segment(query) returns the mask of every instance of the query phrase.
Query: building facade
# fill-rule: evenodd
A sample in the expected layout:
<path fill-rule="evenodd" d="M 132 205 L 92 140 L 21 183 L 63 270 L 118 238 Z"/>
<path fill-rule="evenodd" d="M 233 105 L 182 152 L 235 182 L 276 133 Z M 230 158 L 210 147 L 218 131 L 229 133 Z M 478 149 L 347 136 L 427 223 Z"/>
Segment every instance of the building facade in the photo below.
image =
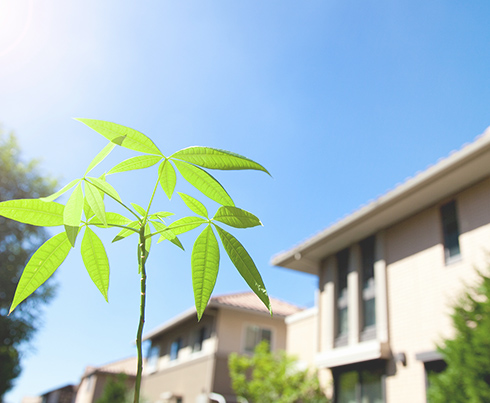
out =
<path fill-rule="evenodd" d="M 273 257 L 272 264 L 317 275 L 319 279 L 319 297 L 315 325 L 299 318 L 296 325 L 300 330 L 302 324 L 315 332 L 315 353 L 308 353 L 314 363 L 333 384 L 332 394 L 335 402 L 409 403 L 426 401 L 427 373 L 445 368 L 444 364 L 435 347 L 452 334 L 450 315 L 465 285 L 472 285 L 476 279 L 476 268 L 483 269 L 489 264 L 490 236 L 490 130 L 475 141 L 342 220 L 292 249 Z M 296 330 L 292 327 L 288 338 L 294 339 Z"/>
<path fill-rule="evenodd" d="M 212 392 L 223 396 L 228 403 L 237 401 L 231 386 L 228 367 L 228 355 L 233 352 L 242 353 L 252 353 L 256 345 L 263 340 L 269 341 L 273 350 L 286 348 L 286 328 L 285 317 L 300 311 L 300 308 L 274 298 L 270 298 L 274 314 L 272 319 L 267 309 L 253 293 L 241 293 L 212 297 L 199 323 L 196 319 L 196 312 L 193 308 L 159 327 L 144 337 L 150 344 L 148 357 L 144 370 L 142 385 L 142 396 L 150 402 L 168 403 L 197 402 L 200 396 L 209 396 Z"/>

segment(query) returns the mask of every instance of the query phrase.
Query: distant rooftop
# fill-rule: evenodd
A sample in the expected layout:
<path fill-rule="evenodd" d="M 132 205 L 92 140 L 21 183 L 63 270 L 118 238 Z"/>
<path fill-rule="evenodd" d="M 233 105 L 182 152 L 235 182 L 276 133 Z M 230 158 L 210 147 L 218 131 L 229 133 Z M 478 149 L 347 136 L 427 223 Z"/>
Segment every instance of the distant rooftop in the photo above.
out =
<path fill-rule="evenodd" d="M 260 314 L 269 314 L 268 310 L 259 298 L 252 292 L 243 292 L 241 293 L 235 293 L 216 296 L 211 298 L 206 309 L 213 308 L 237 309 L 254 311 Z M 192 317 L 196 317 L 196 308 L 192 307 L 161 325 L 144 336 L 143 340 L 147 340 Z M 271 304 L 274 317 L 285 317 L 301 311 L 305 309 L 273 297 L 269 297 Z"/>
<path fill-rule="evenodd" d="M 83 377 L 88 376 L 96 372 L 101 373 L 109 373 L 114 374 L 123 373 L 131 376 L 135 376 L 136 374 L 137 358 L 135 357 L 128 358 L 116 361 L 97 367 L 91 366 L 87 366 L 84 373 Z"/>
<path fill-rule="evenodd" d="M 242 293 L 226 294 L 211 298 L 210 305 L 216 306 L 217 305 L 242 308 L 266 313 L 270 312 L 268 310 L 259 298 L 252 292 L 244 292 Z M 288 316 L 303 310 L 300 307 L 272 297 L 268 297 L 270 298 L 273 314 L 279 316 Z"/>

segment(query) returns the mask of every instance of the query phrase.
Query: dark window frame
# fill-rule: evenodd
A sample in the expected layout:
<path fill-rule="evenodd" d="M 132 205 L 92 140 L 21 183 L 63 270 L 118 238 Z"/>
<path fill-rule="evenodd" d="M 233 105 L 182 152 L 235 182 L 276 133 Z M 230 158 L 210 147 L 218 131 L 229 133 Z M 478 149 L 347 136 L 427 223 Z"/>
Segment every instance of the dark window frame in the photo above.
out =
<path fill-rule="evenodd" d="M 460 233 L 459 226 L 458 211 L 455 199 L 449 202 L 444 204 L 440 207 L 441 224 L 443 240 L 445 261 L 446 265 L 450 264 L 461 259 L 461 250 L 459 240 Z"/>

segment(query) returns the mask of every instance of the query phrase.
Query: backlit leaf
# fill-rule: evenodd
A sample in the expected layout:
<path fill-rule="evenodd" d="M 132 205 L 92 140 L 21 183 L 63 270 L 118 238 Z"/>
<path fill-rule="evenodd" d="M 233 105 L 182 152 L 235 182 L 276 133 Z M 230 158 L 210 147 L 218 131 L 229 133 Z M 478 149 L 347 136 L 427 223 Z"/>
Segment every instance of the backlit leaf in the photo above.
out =
<path fill-rule="evenodd" d="M 122 203 L 122 201 L 119 195 L 112 185 L 111 185 L 106 181 L 102 179 L 93 177 L 87 177 L 85 179 L 90 181 L 94 186 L 104 193 L 108 195 L 114 199 Z"/>
<path fill-rule="evenodd" d="M 175 213 L 167 212 L 156 212 L 158 213 L 154 213 L 149 216 L 152 219 L 158 219 L 163 220 L 163 218 L 164 218 L 175 215 L 173 214 Z"/>
<path fill-rule="evenodd" d="M 26 298 L 30 295 L 50 277 L 66 258 L 71 248 L 71 245 L 65 232 L 63 232 L 54 236 L 45 242 L 33 255 L 25 267 L 18 284 L 10 310 L 11 312 Z"/>
<path fill-rule="evenodd" d="M 160 233 L 160 237 L 157 243 L 159 243 L 165 240 L 168 240 L 183 250 L 184 250 L 184 248 L 182 244 L 178 238 L 174 233 L 172 230 L 168 229 L 168 227 L 164 224 L 158 221 L 151 221 L 151 223 L 154 227 L 156 231 Z"/>
<path fill-rule="evenodd" d="M 117 144 L 111 142 L 106 145 L 96 156 L 91 162 L 88 167 L 86 171 L 84 177 L 101 162 L 107 157 Z"/>
<path fill-rule="evenodd" d="M 89 182 L 87 180 L 85 187 L 85 195 L 87 202 L 94 213 L 99 220 L 105 225 L 107 225 L 105 208 L 103 199 L 101 194 L 99 190 Z"/>
<path fill-rule="evenodd" d="M 259 170 L 270 174 L 263 166 L 241 155 L 224 150 L 205 147 L 196 146 L 186 148 L 175 153 L 169 158 L 178 159 L 206 168 L 224 170 L 241 170 L 248 169 Z"/>
<path fill-rule="evenodd" d="M 233 201 L 226 191 L 218 181 L 208 173 L 202 169 L 198 167 L 185 162 L 178 161 L 174 161 L 177 168 L 184 178 L 186 180 L 205 195 L 215 201 L 223 205 L 229 205 L 234 206 Z"/>
<path fill-rule="evenodd" d="M 54 226 L 63 225 L 63 213 L 65 206 L 55 202 L 45 202 L 38 199 L 18 199 L 16 200 L 12 200 L 0 202 L 0 215 L 23 223 L 39 226 Z"/>
<path fill-rule="evenodd" d="M 108 300 L 109 274 L 109 263 L 103 243 L 93 230 L 87 227 L 81 244 L 81 253 L 84 264 L 92 280 L 104 297 L 107 302 Z"/>
<path fill-rule="evenodd" d="M 178 193 L 182 199 L 189 209 L 190 209 L 195 213 L 201 216 L 205 217 L 209 216 L 206 208 L 201 202 L 194 198 L 186 194 L 178 192 Z"/>
<path fill-rule="evenodd" d="M 107 174 L 111 174 L 129 171 L 133 170 L 144 169 L 152 166 L 159 162 L 162 158 L 161 156 L 147 155 L 141 155 L 143 156 L 138 156 L 130 158 L 118 164 L 111 169 Z"/>
<path fill-rule="evenodd" d="M 213 218 L 215 220 L 231 226 L 237 228 L 248 228 L 258 226 L 263 224 L 260 221 L 256 216 L 249 212 L 239 208 L 231 206 L 221 206 L 218 210 Z"/>
<path fill-rule="evenodd" d="M 45 202 L 48 202 L 53 201 L 72 188 L 81 180 L 79 179 L 75 179 L 70 182 L 61 189 L 55 193 L 49 196 L 39 198 L 39 200 L 41 200 Z"/>
<path fill-rule="evenodd" d="M 146 135 L 128 127 L 118 124 L 110 122 L 99 120 L 80 118 L 75 120 L 77 120 L 85 124 L 112 142 L 123 147 L 136 151 L 150 154 L 163 155 L 153 142 Z"/>
<path fill-rule="evenodd" d="M 184 217 L 170 224 L 167 228 L 171 229 L 174 234 L 179 235 L 183 233 L 187 232 L 199 226 L 208 221 L 200 217 L 194 217 L 190 216 L 188 217 Z"/>
<path fill-rule="evenodd" d="M 252 290 L 266 306 L 268 310 L 272 313 L 270 302 L 266 289 L 260 274 L 255 265 L 252 259 L 241 243 L 232 235 L 218 226 L 215 225 L 225 250 L 236 268 Z"/>
<path fill-rule="evenodd" d="M 174 191 L 176 184 L 176 175 L 175 170 L 169 161 L 165 159 L 159 167 L 159 181 L 162 188 L 169 199 L 170 199 Z"/>
<path fill-rule="evenodd" d="M 143 218 L 146 214 L 146 210 L 141 206 L 135 203 L 131 203 L 131 204 L 137 213 L 141 215 Z"/>
<path fill-rule="evenodd" d="M 131 224 L 131 220 L 124 216 L 120 214 L 112 212 L 106 212 L 106 216 L 107 226 L 115 225 L 120 226 L 127 226 L 130 222 Z M 94 225 L 98 227 L 105 227 L 105 226 L 101 221 L 96 218 L 98 217 L 93 217 L 89 222 L 90 225 Z"/>
<path fill-rule="evenodd" d="M 215 285 L 219 266 L 219 246 L 214 233 L 210 225 L 208 225 L 197 238 L 194 244 L 191 257 L 192 277 L 195 302 L 198 318 L 200 320 L 209 300 Z"/>
<path fill-rule="evenodd" d="M 102 242 L 98 236 L 96 235 L 94 231 L 87 227 L 81 244 L 81 253 L 84 264 L 92 280 L 104 297 L 107 302 L 108 299 L 109 275 L 109 264 L 106 252 Z"/>
<path fill-rule="evenodd" d="M 140 223 L 139 221 L 134 221 L 124 225 L 130 228 L 121 230 L 112 241 L 112 242 L 116 242 L 125 238 L 133 234 L 135 234 L 139 233 Z"/>
<path fill-rule="evenodd" d="M 63 216 L 63 223 L 70 243 L 74 246 L 77 237 L 83 210 L 84 200 L 82 188 L 80 182 L 75 188 L 73 192 L 67 202 L 64 209 Z"/>

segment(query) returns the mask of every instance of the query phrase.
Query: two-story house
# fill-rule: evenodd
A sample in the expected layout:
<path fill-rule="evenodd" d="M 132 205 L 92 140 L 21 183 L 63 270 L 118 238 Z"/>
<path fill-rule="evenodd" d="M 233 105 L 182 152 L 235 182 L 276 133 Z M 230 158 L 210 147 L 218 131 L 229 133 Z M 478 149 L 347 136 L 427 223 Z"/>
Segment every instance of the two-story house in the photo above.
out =
<path fill-rule="evenodd" d="M 332 382 L 335 402 L 413 403 L 426 401 L 427 372 L 443 368 L 444 364 L 435 347 L 452 334 L 450 314 L 465 285 L 475 282 L 475 268 L 483 269 L 489 264 L 490 236 L 490 129 L 471 143 L 362 208 L 288 251 L 279 254 L 271 259 L 274 265 L 317 275 L 319 279 L 318 308 L 291 317 L 288 338 L 294 343 L 297 335 L 309 328 L 314 332 L 314 350 L 304 353 Z"/>
<path fill-rule="evenodd" d="M 214 393 L 224 396 L 227 402 L 237 402 L 231 387 L 228 366 L 228 355 L 233 352 L 244 353 L 252 353 L 256 345 L 263 340 L 269 341 L 273 350 L 286 348 L 286 327 L 285 318 L 302 310 L 298 307 L 270 297 L 274 314 L 272 318 L 262 302 L 251 292 L 212 297 L 199 323 L 196 319 L 196 309 L 192 308 L 147 334 L 144 339 L 149 341 L 150 346 L 142 383 L 142 396 L 150 402 L 173 403 L 196 402 L 199 396 Z"/>

